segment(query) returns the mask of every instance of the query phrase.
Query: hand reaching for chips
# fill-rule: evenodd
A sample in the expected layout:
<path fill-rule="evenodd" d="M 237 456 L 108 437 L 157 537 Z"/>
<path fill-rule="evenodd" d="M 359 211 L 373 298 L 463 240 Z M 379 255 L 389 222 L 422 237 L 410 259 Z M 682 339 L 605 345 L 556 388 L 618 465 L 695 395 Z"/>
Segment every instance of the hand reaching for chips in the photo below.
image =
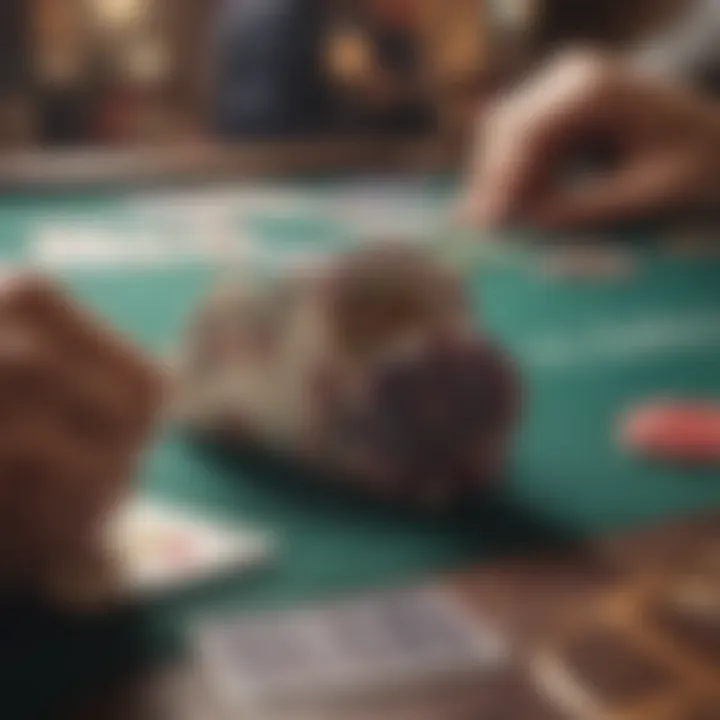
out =
<path fill-rule="evenodd" d="M 715 102 L 683 87 L 664 82 L 628 68 L 620 61 L 586 51 L 575 51 L 563 55 L 485 112 L 479 125 L 477 153 L 472 162 L 462 212 L 466 220 L 483 224 L 519 223 L 548 230 L 566 230 L 635 220 L 670 210 L 686 210 L 702 202 L 716 202 L 720 194 L 720 113 Z M 612 156 L 610 166 L 580 184 L 570 171 L 597 149 Z"/>

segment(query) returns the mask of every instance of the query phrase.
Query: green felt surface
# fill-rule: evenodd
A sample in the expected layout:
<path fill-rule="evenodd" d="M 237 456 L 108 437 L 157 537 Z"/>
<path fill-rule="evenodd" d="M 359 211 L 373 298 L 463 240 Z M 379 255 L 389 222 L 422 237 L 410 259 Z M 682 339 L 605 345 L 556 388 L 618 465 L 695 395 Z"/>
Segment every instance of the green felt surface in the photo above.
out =
<path fill-rule="evenodd" d="M 720 395 L 720 262 L 674 260 L 643 249 L 637 273 L 630 281 L 600 284 L 552 283 L 523 263 L 498 264 L 472 273 L 470 281 L 479 323 L 491 330 L 517 357 L 526 377 L 526 413 L 503 498 L 444 519 L 422 519 L 345 497 L 301 479 L 291 467 L 272 467 L 257 459 L 219 457 L 192 447 L 168 431 L 150 451 L 141 479 L 142 486 L 153 495 L 195 505 L 220 518 L 255 524 L 277 532 L 280 552 L 275 563 L 255 576 L 225 581 L 146 606 L 120 634 L 112 622 L 38 626 L 22 641 L 34 682 L 48 697 L 59 690 L 81 689 L 115 664 L 162 644 L 193 617 L 216 608 L 280 606 L 410 580 L 431 572 L 465 566 L 504 551 L 531 546 L 550 538 L 598 533 L 720 505 L 720 472 L 693 472 L 645 464 L 620 451 L 613 436 L 617 415 L 630 404 L 656 395 L 679 394 Z M 231 254 L 264 263 L 345 246 L 358 235 L 418 233 L 438 219 L 449 190 L 444 182 L 432 179 L 403 183 L 310 183 L 287 187 L 198 189 L 175 198 L 171 193 L 93 197 L 9 198 L 0 201 L 0 252 L 7 261 L 49 265 L 81 299 L 160 356 L 171 351 L 192 306 Z M 154 253 L 139 261 L 137 247 L 155 247 Z M 89 251 L 66 249 L 83 236 Z M 215 241 L 220 249 L 208 259 L 208 247 Z"/>

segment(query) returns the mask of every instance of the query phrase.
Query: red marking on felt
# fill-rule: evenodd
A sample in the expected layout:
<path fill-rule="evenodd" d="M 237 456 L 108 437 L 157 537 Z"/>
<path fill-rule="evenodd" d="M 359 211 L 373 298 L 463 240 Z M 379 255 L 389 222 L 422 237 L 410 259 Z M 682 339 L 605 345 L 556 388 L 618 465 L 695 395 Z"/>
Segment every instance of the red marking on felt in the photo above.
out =
<path fill-rule="evenodd" d="M 654 405 L 649 404 L 632 411 L 624 418 L 621 428 L 621 438 L 623 443 L 634 451 L 662 459 L 673 461 L 708 464 L 720 464 L 720 404 L 684 402 L 670 403 Z"/>
<path fill-rule="evenodd" d="M 167 538 L 165 545 L 165 551 L 169 560 L 179 566 L 187 566 L 192 564 L 198 559 L 198 543 L 190 536 L 186 534 L 176 534 Z"/>

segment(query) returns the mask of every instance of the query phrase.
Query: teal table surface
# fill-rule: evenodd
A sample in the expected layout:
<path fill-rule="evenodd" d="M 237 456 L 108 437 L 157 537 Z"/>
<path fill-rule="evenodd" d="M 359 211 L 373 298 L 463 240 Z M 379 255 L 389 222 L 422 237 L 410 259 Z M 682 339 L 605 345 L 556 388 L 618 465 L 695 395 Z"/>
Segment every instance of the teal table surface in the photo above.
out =
<path fill-rule="evenodd" d="M 149 495 L 197 507 L 211 517 L 272 530 L 280 542 L 276 561 L 254 575 L 222 580 L 205 587 L 169 596 L 110 618 L 66 620 L 28 609 L 14 613 L 12 655 L 7 653 L 25 704 L 75 693 L 162 649 L 170 649 L 196 618 L 217 610 L 278 607 L 409 581 L 434 573 L 465 567 L 505 552 L 524 550 L 549 540 L 594 535 L 720 506 L 720 472 L 690 471 L 641 462 L 619 449 L 615 434 L 617 419 L 626 408 L 648 398 L 672 395 L 711 397 L 720 394 L 720 261 L 674 258 L 639 245 L 637 272 L 626 280 L 598 283 L 553 283 L 529 264 L 508 263 L 479 268 L 469 279 L 477 320 L 515 355 L 525 375 L 526 412 L 502 495 L 445 518 L 423 518 L 340 495 L 287 466 L 259 458 L 231 458 L 194 447 L 167 429 L 149 451 L 138 483 Z M 447 203 L 450 185 L 440 178 L 407 180 L 330 180 L 281 185 L 209 187 L 94 196 L 20 197 L 0 199 L 0 255 L 3 262 L 38 266 L 59 276 L 76 296 L 160 357 L 171 354 L 194 303 L 230 261 L 270 266 L 303 261 L 379 234 L 419 236 L 437 221 Z"/>

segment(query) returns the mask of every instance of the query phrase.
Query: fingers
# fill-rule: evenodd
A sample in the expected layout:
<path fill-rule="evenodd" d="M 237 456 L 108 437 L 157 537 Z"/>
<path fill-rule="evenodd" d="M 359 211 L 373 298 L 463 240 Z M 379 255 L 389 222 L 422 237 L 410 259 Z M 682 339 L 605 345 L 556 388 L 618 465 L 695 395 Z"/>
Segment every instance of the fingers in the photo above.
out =
<path fill-rule="evenodd" d="M 497 112 L 488 118 L 479 132 L 480 141 L 468 176 L 462 207 L 463 219 L 471 224 L 484 225 L 499 225 L 510 220 L 521 200 L 548 164 L 545 156 L 544 129 L 537 125 L 525 127 L 524 123 L 504 112 Z"/>
<path fill-rule="evenodd" d="M 676 205 L 691 201 L 694 190 L 697 186 L 694 170 L 695 166 L 688 158 L 674 155 L 657 155 L 629 163 L 605 178 L 575 190 L 565 189 L 538 202 L 528 211 L 529 221 L 539 229 L 548 230 L 568 231 L 629 221 L 667 210 Z"/>
<path fill-rule="evenodd" d="M 545 72 L 519 88 L 509 97 L 497 103 L 480 122 L 476 135 L 476 148 L 472 158 L 460 211 L 463 221 L 480 225 L 495 225 L 507 222 L 530 202 L 533 196 L 551 184 L 570 154 L 584 138 L 601 130 L 612 133 L 623 131 L 622 123 L 609 122 L 620 104 L 612 99 L 618 74 L 614 64 L 602 57 L 586 53 L 574 53 L 565 56 L 549 66 Z"/>

